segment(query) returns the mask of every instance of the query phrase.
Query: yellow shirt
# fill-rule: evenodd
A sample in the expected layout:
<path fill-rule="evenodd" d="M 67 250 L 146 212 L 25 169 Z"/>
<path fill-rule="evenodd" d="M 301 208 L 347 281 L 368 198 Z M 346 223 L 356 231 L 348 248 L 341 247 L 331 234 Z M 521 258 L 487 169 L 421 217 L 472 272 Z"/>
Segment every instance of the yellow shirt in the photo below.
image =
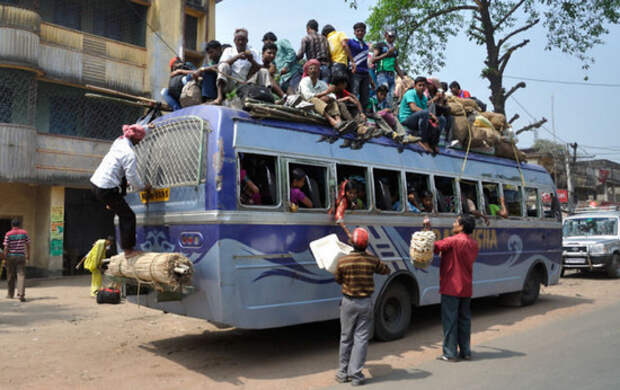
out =
<path fill-rule="evenodd" d="M 327 35 L 331 56 L 332 62 L 336 63 L 340 63 L 348 65 L 348 58 L 345 50 L 343 44 L 342 46 L 342 41 L 348 39 L 345 33 L 341 32 L 334 31 Z"/>

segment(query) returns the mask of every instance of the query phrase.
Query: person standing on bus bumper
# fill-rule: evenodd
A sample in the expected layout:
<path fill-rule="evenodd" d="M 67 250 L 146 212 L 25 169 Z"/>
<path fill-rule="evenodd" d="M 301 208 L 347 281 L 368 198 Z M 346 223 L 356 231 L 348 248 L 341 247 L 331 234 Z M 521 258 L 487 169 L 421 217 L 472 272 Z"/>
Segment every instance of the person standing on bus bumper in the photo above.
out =
<path fill-rule="evenodd" d="M 466 361 L 471 359 L 470 339 L 471 329 L 471 319 L 470 304 L 472 293 L 472 284 L 473 264 L 477 257 L 479 249 L 476 241 L 471 236 L 475 227 L 475 218 L 470 215 L 461 215 L 454 221 L 452 230 L 454 235 L 434 243 L 434 253 L 441 253 L 440 274 L 441 312 L 444 338 L 443 345 L 443 354 L 437 359 L 445 361 L 456 361 L 458 356 Z M 425 230 L 430 230 L 430 220 L 426 217 L 424 221 Z M 457 345 L 460 351 L 457 355 Z"/>
<path fill-rule="evenodd" d="M 362 371 L 366 358 L 368 341 L 372 327 L 373 313 L 371 296 L 374 290 L 373 273 L 389 274 L 389 268 L 376 257 L 367 253 L 366 249 L 368 242 L 368 233 L 365 229 L 357 228 L 350 237 L 355 250 L 350 254 L 339 259 L 336 275 L 336 280 L 341 286 L 343 296 L 340 307 L 341 333 L 339 355 L 339 369 L 336 375 L 336 380 L 341 383 L 352 381 L 352 385 L 360 385 L 364 383 L 364 377 Z"/>
<path fill-rule="evenodd" d="M 120 242 L 126 258 L 136 254 L 134 248 L 136 244 L 136 216 L 124 199 L 124 188 L 121 189 L 123 178 L 127 180 L 134 190 L 143 190 L 148 192 L 152 189 L 150 185 L 144 185 L 137 171 L 136 158 L 134 147 L 145 137 L 145 130 L 142 125 L 123 125 L 123 135 L 115 140 L 108 152 L 104 157 L 95 172 L 90 179 L 93 193 L 98 200 L 102 202 L 119 217 Z"/>

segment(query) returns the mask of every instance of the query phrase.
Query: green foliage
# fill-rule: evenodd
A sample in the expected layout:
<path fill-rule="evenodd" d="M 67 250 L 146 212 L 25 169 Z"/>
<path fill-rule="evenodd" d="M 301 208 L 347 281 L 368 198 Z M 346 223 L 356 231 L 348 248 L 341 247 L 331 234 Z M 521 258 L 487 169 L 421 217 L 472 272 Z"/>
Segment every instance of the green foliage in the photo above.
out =
<path fill-rule="evenodd" d="M 496 62 L 500 76 L 505 68 L 501 63 L 502 55 L 507 64 L 513 52 L 529 43 L 522 42 L 515 45 L 514 38 L 541 22 L 547 32 L 547 50 L 558 49 L 581 60 L 586 70 L 594 60 L 586 53 L 595 46 L 603 43 L 603 37 L 609 32 L 604 26 L 620 22 L 620 0 L 404 0 L 378 0 L 376 5 L 371 8 L 371 14 L 367 22 L 369 29 L 369 39 L 378 40 L 382 38 L 382 32 L 389 28 L 397 31 L 401 63 L 413 73 L 433 73 L 445 66 L 445 52 L 449 39 L 462 32 L 474 43 L 486 46 L 488 53 L 486 64 Z M 356 0 L 344 0 L 354 8 L 358 5 Z"/>
<path fill-rule="evenodd" d="M 564 160 L 566 153 L 566 149 L 565 145 L 550 140 L 544 139 L 539 139 L 534 142 L 531 148 L 535 150 L 540 153 L 550 154 L 561 161 L 565 161 Z"/>

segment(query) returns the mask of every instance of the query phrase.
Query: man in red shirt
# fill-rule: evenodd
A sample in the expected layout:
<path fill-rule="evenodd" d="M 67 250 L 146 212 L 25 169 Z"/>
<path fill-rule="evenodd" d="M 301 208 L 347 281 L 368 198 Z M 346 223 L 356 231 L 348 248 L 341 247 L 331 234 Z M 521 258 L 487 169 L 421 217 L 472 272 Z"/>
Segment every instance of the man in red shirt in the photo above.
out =
<path fill-rule="evenodd" d="M 7 277 L 8 291 L 7 298 L 13 298 L 15 290 L 15 280 L 17 277 L 17 296 L 23 303 L 25 300 L 25 266 L 30 257 L 30 239 L 26 230 L 21 229 L 21 221 L 15 217 L 11 222 L 11 230 L 6 233 L 3 244 L 4 244 L 3 254 L 7 261 Z"/>
<path fill-rule="evenodd" d="M 479 249 L 476 241 L 471 236 L 475 227 L 475 219 L 470 215 L 461 215 L 454 221 L 452 230 L 454 235 L 434 243 L 434 253 L 441 253 L 440 276 L 441 312 L 444 337 L 443 352 L 439 359 L 445 361 L 456 361 L 458 357 L 465 360 L 471 360 L 470 340 L 471 324 L 470 304 L 472 293 L 472 286 L 473 264 L 477 257 Z M 430 220 L 425 218 L 424 223 L 425 229 L 430 230 Z M 457 344 L 460 352 L 457 355 Z"/>

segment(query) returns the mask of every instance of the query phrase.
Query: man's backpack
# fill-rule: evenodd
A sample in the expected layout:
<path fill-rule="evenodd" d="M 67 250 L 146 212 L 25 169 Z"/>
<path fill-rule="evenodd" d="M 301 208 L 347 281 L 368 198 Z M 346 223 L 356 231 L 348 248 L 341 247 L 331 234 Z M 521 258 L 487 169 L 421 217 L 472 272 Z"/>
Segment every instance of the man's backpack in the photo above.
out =
<path fill-rule="evenodd" d="M 248 98 L 258 100 L 269 103 L 275 103 L 274 97 L 270 89 L 266 87 L 253 84 L 245 84 L 238 87 L 236 92 L 238 97 L 242 99 Z"/>

